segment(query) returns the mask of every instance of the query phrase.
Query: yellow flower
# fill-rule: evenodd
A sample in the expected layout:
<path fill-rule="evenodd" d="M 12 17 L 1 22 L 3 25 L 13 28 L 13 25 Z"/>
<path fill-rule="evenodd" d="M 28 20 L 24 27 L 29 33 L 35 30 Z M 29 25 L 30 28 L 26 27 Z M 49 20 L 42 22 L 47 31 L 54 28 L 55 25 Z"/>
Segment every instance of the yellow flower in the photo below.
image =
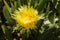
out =
<path fill-rule="evenodd" d="M 38 14 L 38 11 L 36 10 L 32 7 L 25 6 L 21 6 L 21 8 L 20 8 L 14 12 L 14 13 L 13 17 L 20 26 L 26 30 L 33 29 L 37 28 L 36 27 L 37 20 L 38 22 L 40 18 Z"/>

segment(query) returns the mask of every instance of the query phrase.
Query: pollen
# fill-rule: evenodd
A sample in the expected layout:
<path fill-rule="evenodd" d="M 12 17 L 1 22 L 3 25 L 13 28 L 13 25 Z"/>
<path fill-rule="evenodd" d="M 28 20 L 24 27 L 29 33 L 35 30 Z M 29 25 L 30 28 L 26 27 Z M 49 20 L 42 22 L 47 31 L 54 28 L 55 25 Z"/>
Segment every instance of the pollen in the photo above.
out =
<path fill-rule="evenodd" d="M 13 19 L 15 19 L 16 23 L 20 25 L 20 26 L 26 30 L 33 29 L 37 28 L 36 27 L 36 24 L 39 20 L 40 18 L 38 14 L 38 11 L 32 7 L 24 6 L 20 6 L 22 7 L 18 8 L 18 10 L 14 11 Z"/>

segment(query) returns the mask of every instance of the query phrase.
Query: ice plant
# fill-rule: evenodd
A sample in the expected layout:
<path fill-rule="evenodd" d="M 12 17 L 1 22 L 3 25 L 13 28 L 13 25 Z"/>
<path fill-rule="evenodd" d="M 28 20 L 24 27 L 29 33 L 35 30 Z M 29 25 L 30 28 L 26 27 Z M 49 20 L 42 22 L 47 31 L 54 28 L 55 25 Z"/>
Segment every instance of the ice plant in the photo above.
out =
<path fill-rule="evenodd" d="M 5 21 L 3 19 L 2 22 L 3 24 L 2 24 L 0 28 L 2 28 L 3 34 L 4 32 L 4 36 L 2 39 L 2 36 L 0 39 L 3 40 L 4 37 L 5 40 L 12 40 L 17 39 L 15 40 L 21 39 L 22 36 L 22 40 L 51 40 L 55 39 L 56 40 L 60 40 L 60 0 L 8 0 L 10 1 L 5 0 L 7 1 L 3 0 L 5 5 L 4 4 L 3 11 L 3 16 L 6 18 L 3 18 L 7 20 Z M 6 25 L 5 25 L 6 22 L 8 24 Z M 5 22 L 5 23 L 3 23 L 3 20 Z M 2 19 L 2 16 L 1 17 Z"/>
<path fill-rule="evenodd" d="M 21 8 L 20 8 L 14 12 L 14 13 L 13 17 L 18 24 L 23 28 L 26 30 L 32 29 L 31 30 L 36 28 L 36 24 L 38 20 L 39 21 L 40 18 L 38 14 L 38 11 L 32 7 L 29 7 L 25 5 L 26 6 L 21 6 Z"/>

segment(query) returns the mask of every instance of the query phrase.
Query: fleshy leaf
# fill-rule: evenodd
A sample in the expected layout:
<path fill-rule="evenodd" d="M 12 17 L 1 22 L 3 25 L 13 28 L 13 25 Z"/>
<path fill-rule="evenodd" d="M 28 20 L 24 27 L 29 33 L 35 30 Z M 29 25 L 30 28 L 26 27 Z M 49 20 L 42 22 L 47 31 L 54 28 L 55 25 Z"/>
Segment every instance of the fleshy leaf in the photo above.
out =
<path fill-rule="evenodd" d="M 11 16 L 7 10 L 5 6 L 4 5 L 3 12 L 4 16 L 8 22 L 8 23 L 13 24 L 14 22 L 14 21 L 11 17 Z"/>
<path fill-rule="evenodd" d="M 13 40 L 12 37 L 11 31 L 8 27 L 3 25 L 2 28 L 3 31 L 6 37 L 6 40 Z"/>
<path fill-rule="evenodd" d="M 11 9 L 6 1 L 4 0 L 4 3 L 6 7 L 8 12 L 11 13 Z"/>
<path fill-rule="evenodd" d="M 53 12 L 51 13 L 50 13 L 48 17 L 49 21 L 53 24 L 55 23 L 55 13 Z"/>
<path fill-rule="evenodd" d="M 39 12 L 42 11 L 42 10 L 47 2 L 47 0 L 40 0 L 39 4 L 38 5 L 37 9 Z"/>

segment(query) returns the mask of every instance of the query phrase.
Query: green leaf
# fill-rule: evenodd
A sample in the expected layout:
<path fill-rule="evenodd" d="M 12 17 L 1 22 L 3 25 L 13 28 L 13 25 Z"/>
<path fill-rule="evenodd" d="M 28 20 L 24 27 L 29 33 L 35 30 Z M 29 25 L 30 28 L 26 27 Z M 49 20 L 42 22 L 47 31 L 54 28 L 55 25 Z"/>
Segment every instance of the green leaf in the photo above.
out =
<path fill-rule="evenodd" d="M 4 0 L 4 3 L 8 12 L 11 13 L 11 9 L 6 1 Z"/>
<path fill-rule="evenodd" d="M 55 23 L 54 19 L 55 21 L 55 13 L 53 12 L 49 14 L 48 18 L 51 23 L 54 24 Z"/>
<path fill-rule="evenodd" d="M 21 1 L 19 0 L 15 3 L 17 3 L 17 8 L 21 6 Z"/>
<path fill-rule="evenodd" d="M 3 31 L 6 37 L 6 40 L 13 40 L 12 36 L 11 31 L 8 27 L 3 25 L 2 28 Z"/>
<path fill-rule="evenodd" d="M 41 40 L 49 40 L 50 37 L 50 39 L 50 40 L 54 40 L 52 39 L 51 38 L 53 38 L 52 35 L 53 37 L 53 32 L 57 29 L 55 28 L 49 28 L 48 30 L 44 31 L 44 32 L 41 37 Z"/>
<path fill-rule="evenodd" d="M 47 2 L 47 0 L 40 0 L 39 5 L 38 3 L 37 9 L 39 12 L 42 11 L 42 10 Z"/>
<path fill-rule="evenodd" d="M 59 14 L 58 18 L 59 16 L 59 28 L 60 26 L 60 8 L 58 10 Z"/>
<path fill-rule="evenodd" d="M 38 28 L 37 31 L 40 30 L 42 25 L 43 25 L 43 21 L 45 20 L 41 19 L 36 23 L 38 24 L 36 24 Z"/>
<path fill-rule="evenodd" d="M 21 5 L 27 5 L 27 3 L 28 5 L 27 0 L 19 0 L 21 1 Z"/>
<path fill-rule="evenodd" d="M 27 40 L 27 34 L 28 33 L 24 32 L 22 34 L 22 40 Z"/>
<path fill-rule="evenodd" d="M 11 10 L 19 9 L 17 8 L 20 7 L 21 3 L 20 0 L 16 1 L 12 2 L 14 3 L 11 2 Z M 13 10 L 12 12 L 14 12 Z"/>
<path fill-rule="evenodd" d="M 8 23 L 13 24 L 14 24 L 14 20 L 12 19 L 10 14 L 9 13 L 6 8 L 6 6 L 3 7 L 3 12 L 4 16 L 8 22 Z"/>
<path fill-rule="evenodd" d="M 31 6 L 36 7 L 38 3 L 38 0 L 31 0 L 30 5 Z"/>
<path fill-rule="evenodd" d="M 17 7 L 17 2 L 15 0 L 14 4 L 15 10 Z"/>
<path fill-rule="evenodd" d="M 57 1 L 58 0 L 53 0 L 54 7 L 56 5 Z"/>

